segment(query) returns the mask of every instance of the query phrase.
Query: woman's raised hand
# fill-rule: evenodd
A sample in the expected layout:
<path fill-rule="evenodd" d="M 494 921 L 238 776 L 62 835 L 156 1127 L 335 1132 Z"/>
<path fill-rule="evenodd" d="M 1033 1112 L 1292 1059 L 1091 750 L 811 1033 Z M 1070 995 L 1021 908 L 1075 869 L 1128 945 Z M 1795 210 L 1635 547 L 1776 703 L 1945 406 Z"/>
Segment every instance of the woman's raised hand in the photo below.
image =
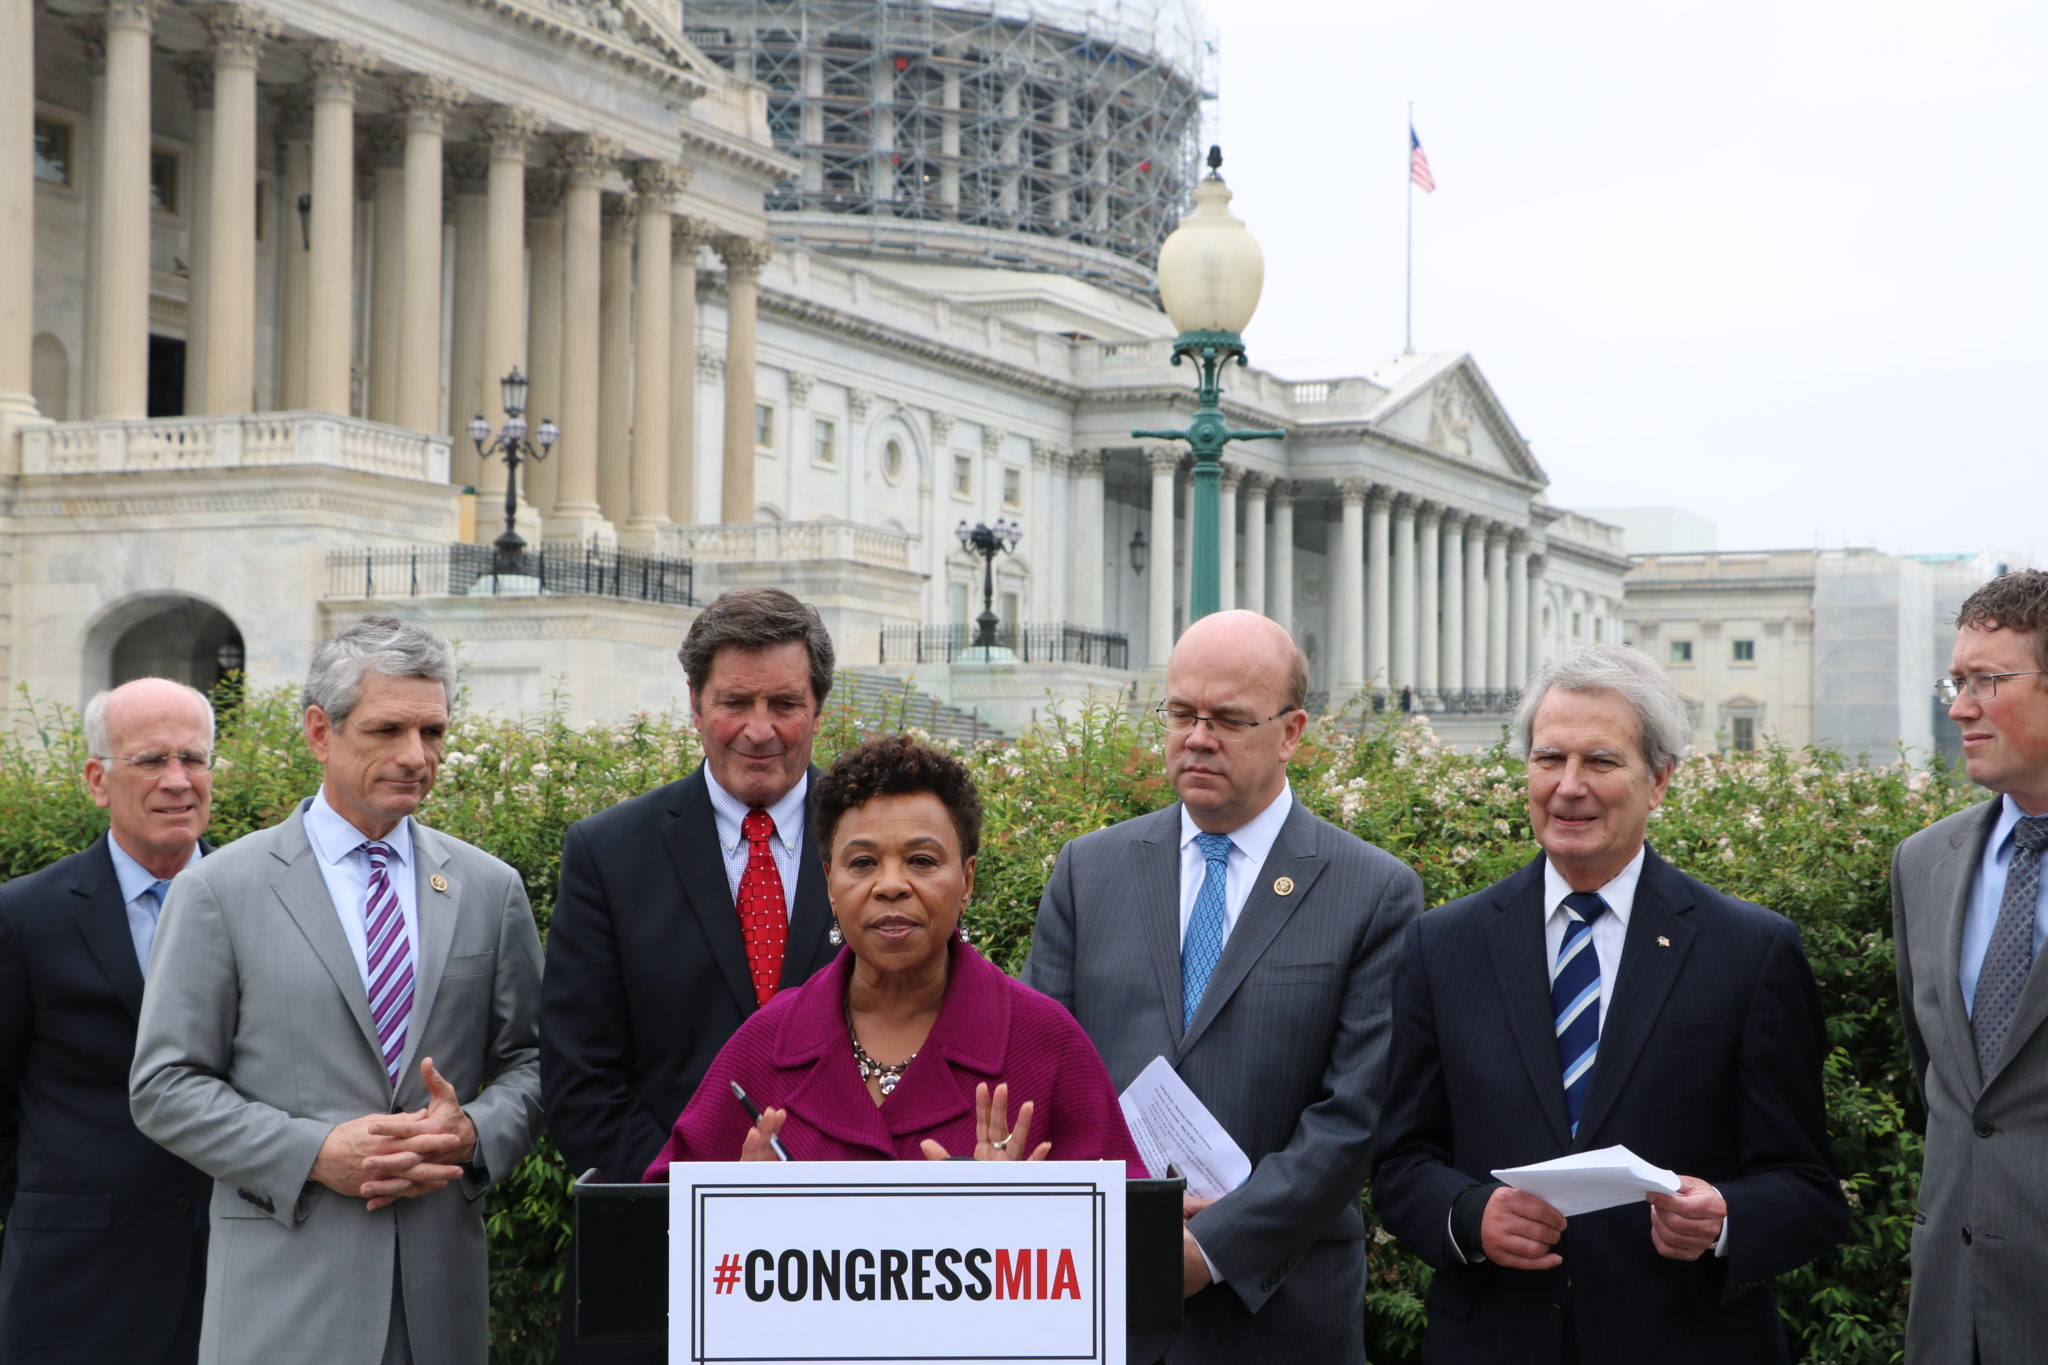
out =
<path fill-rule="evenodd" d="M 985 1081 L 976 1087 L 976 1141 L 973 1157 L 977 1160 L 1046 1160 L 1050 1152 L 1051 1142 L 1040 1142 L 1034 1150 L 1028 1142 L 1035 1104 L 1027 1099 L 1019 1109 L 1014 1128 L 1009 1125 L 1007 1083 L 998 1083 L 992 1095 Z M 950 1155 L 937 1140 L 927 1139 L 922 1142 L 923 1153 L 931 1160 L 947 1160 Z"/>

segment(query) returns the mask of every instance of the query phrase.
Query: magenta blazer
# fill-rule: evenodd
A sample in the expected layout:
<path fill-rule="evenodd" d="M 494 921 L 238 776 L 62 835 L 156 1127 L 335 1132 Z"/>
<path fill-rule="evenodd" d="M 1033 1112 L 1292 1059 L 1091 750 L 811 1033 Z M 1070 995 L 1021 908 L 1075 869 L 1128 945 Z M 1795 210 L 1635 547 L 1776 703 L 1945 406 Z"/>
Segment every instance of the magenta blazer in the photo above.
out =
<path fill-rule="evenodd" d="M 973 1155 L 975 1084 L 1007 1082 L 1012 1120 L 1025 1100 L 1035 1102 L 1030 1143 L 1051 1140 L 1050 1160 L 1122 1159 L 1133 1179 L 1147 1174 L 1122 1117 L 1115 1091 L 1101 1058 L 1072 1016 L 1056 1002 L 1016 981 L 957 939 L 952 946 L 946 996 L 925 1044 L 887 1101 L 877 1107 L 858 1073 L 845 1021 L 845 998 L 854 960 L 850 949 L 801 987 L 785 988 L 741 1026 L 717 1056 L 643 1179 L 665 1182 L 671 1161 L 736 1161 L 751 1122 L 729 1089 L 735 1079 L 759 1107 L 789 1110 L 780 1136 L 793 1160 L 923 1160 L 920 1141 L 934 1137 L 954 1156 Z"/>

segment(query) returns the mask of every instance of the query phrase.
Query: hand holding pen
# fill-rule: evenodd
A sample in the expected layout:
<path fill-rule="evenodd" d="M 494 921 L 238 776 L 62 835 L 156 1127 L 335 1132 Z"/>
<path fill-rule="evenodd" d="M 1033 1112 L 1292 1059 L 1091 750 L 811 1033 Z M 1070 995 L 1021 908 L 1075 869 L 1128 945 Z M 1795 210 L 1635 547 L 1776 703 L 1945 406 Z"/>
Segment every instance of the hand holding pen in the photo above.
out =
<path fill-rule="evenodd" d="M 790 1161 L 790 1154 L 777 1135 L 787 1116 L 787 1110 L 773 1108 L 763 1111 L 756 1106 L 737 1081 L 730 1083 L 733 1095 L 754 1123 L 744 1141 L 740 1159 L 744 1161 Z"/>

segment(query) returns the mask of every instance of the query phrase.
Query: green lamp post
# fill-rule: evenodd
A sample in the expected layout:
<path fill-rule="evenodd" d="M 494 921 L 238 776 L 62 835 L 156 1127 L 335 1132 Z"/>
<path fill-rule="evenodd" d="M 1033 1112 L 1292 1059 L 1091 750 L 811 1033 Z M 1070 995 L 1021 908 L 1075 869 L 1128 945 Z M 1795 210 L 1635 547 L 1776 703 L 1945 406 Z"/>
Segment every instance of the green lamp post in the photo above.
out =
<path fill-rule="evenodd" d="M 1164 308 L 1177 331 L 1171 363 L 1192 359 L 1197 369 L 1197 407 L 1185 431 L 1134 430 L 1133 437 L 1187 441 L 1194 455 L 1194 520 L 1191 529 L 1190 622 L 1220 608 L 1220 484 L 1222 451 L 1229 440 L 1276 439 L 1286 435 L 1283 430 L 1230 430 L 1220 406 L 1222 370 L 1227 363 L 1246 364 L 1242 333 L 1254 313 L 1263 284 L 1263 255 L 1255 239 L 1227 207 L 1232 194 L 1220 176 L 1221 147 L 1211 147 L 1208 157 L 1210 172 L 1195 188 L 1195 208 L 1161 246 L 1158 267 L 1159 289 Z"/>

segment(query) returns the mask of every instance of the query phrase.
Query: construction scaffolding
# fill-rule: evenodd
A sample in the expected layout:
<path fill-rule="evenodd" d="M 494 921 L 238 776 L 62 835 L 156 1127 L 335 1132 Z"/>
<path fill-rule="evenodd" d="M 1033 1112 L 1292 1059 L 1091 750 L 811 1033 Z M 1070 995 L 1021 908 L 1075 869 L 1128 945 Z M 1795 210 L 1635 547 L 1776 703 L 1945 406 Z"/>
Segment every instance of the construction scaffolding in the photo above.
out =
<path fill-rule="evenodd" d="M 801 175 L 774 188 L 768 207 L 781 215 L 855 215 L 867 220 L 867 246 L 1008 265 L 1043 264 L 1042 254 L 1015 250 L 1020 239 L 1070 243 L 1115 257 L 1110 283 L 1146 289 L 1157 248 L 1187 208 L 1196 178 L 1204 45 L 1193 0 L 967 0 L 946 6 L 913 0 L 694 0 L 686 8 L 686 34 L 712 61 L 767 86 L 769 119 L 776 145 L 803 161 Z"/>

